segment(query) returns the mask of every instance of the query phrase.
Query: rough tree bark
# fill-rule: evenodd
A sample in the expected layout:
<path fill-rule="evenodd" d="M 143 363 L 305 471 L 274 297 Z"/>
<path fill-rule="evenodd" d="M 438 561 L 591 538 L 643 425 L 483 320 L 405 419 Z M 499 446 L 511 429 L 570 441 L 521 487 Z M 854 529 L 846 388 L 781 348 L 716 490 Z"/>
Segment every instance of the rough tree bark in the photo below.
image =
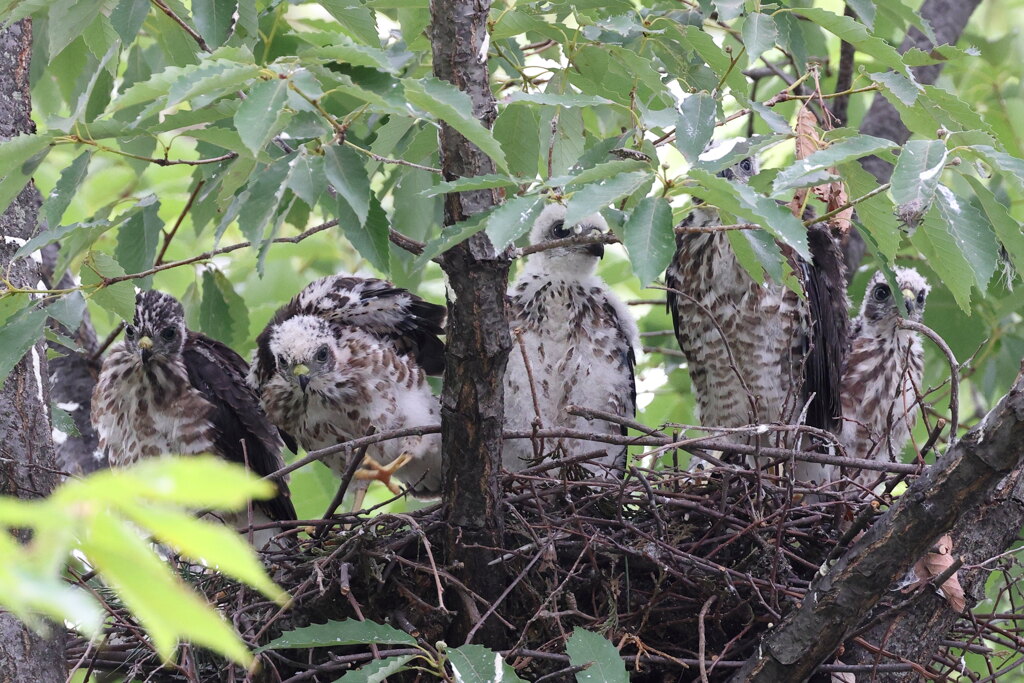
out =
<path fill-rule="evenodd" d="M 501 567 L 487 567 L 490 556 L 483 548 L 501 546 L 500 480 L 503 422 L 503 376 L 511 343 L 504 300 L 510 262 L 506 255 L 497 253 L 485 233 L 479 233 L 443 254 L 440 261 L 449 283 L 449 306 L 445 380 L 442 395 L 442 433 L 445 475 L 444 505 L 450 529 L 448 561 L 460 564 L 462 577 L 469 588 L 488 600 L 496 598 L 506 585 Z M 431 0 L 434 75 L 452 83 L 471 97 L 474 115 L 490 129 L 497 114 L 489 83 L 487 60 L 489 0 Z M 441 124 L 440 153 L 445 180 L 491 173 L 496 169 L 488 156 L 448 125 Z M 448 227 L 495 205 L 498 201 L 492 190 L 446 194 L 444 223 Z M 448 641 L 452 644 L 462 643 L 479 619 L 475 606 L 465 599 Z M 500 645 L 502 633 L 492 619 L 479 630 L 477 640 L 486 645 Z"/>
<path fill-rule="evenodd" d="M 974 515 L 1008 475 L 1019 467 L 1024 453 L 1024 372 L 1020 373 L 1010 391 L 993 410 L 908 488 L 897 504 L 881 517 L 826 573 L 813 581 L 801 606 L 792 612 L 779 627 L 765 636 L 758 651 L 731 680 L 753 682 L 804 681 L 851 633 L 897 579 L 901 578 L 913 562 L 925 553 L 941 534 Z M 922 624 L 910 624 L 923 640 Z M 1014 525 L 1017 516 L 1011 515 L 1003 521 Z M 1019 526 L 1012 526 L 1014 537 Z M 937 621 L 930 624 L 933 628 L 940 625 Z"/>
<path fill-rule="evenodd" d="M 41 339 L 14 368 L 0 390 L 0 493 L 27 498 L 47 495 L 57 483 L 48 412 L 45 346 Z M 65 676 L 63 628 L 54 626 L 49 636 L 35 635 L 10 614 L 0 612 L 0 681 L 63 681 Z M 29 69 L 32 34 L 30 20 L 23 20 L 0 32 L 0 138 L 5 139 L 35 130 L 30 115 Z M 38 191 L 31 182 L 0 217 L 0 267 L 15 286 L 34 287 L 39 280 L 37 264 L 29 258 L 11 262 L 14 252 L 37 230 L 37 214 L 41 202 Z"/>
<path fill-rule="evenodd" d="M 918 12 L 922 19 L 930 23 L 940 44 L 955 44 L 964 30 L 968 21 L 981 0 L 925 0 Z M 910 132 L 903 123 L 895 107 L 882 95 L 876 94 L 861 123 L 859 132 L 891 140 L 901 145 L 909 139 Z M 852 279 L 865 253 L 866 247 L 862 237 L 855 231 L 851 231 L 844 247 L 847 265 L 847 277 Z M 876 177 L 879 183 L 889 182 L 893 166 L 875 155 L 862 160 L 862 166 Z M 912 27 L 899 48 L 901 54 L 914 47 L 929 51 L 933 46 L 926 36 L 916 28 Z M 934 84 L 944 64 L 917 67 L 911 70 L 921 84 Z M 834 105 L 845 111 L 845 97 Z M 848 58 L 854 57 L 851 49 Z"/>

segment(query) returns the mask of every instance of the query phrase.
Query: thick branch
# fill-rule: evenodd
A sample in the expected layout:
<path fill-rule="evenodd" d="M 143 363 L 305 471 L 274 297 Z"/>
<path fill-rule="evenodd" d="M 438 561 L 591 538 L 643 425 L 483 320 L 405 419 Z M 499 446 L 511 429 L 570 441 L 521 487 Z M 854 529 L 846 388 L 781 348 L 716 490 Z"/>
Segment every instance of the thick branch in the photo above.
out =
<path fill-rule="evenodd" d="M 758 652 L 732 680 L 736 681 L 804 681 L 853 631 L 858 623 L 917 558 L 923 555 L 939 535 L 951 528 L 965 512 L 985 501 L 1006 475 L 1017 467 L 1024 452 L 1024 374 L 1020 374 L 1006 397 L 901 496 L 898 503 L 877 521 L 826 574 L 813 582 L 801 607 L 792 613 L 777 630 L 765 637 Z"/>

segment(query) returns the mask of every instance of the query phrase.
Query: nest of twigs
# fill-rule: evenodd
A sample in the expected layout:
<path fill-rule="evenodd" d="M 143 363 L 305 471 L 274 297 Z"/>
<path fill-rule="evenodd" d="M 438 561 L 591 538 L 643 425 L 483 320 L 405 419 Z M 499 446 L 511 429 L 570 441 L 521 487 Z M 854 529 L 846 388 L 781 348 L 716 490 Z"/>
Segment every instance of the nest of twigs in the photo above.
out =
<path fill-rule="evenodd" d="M 507 478 L 504 491 L 505 527 L 502 548 L 479 548 L 490 566 L 505 577 L 505 592 L 491 601 L 474 594 L 461 578 L 461 567 L 442 556 L 448 528 L 440 504 L 408 514 L 378 514 L 345 528 L 352 520 L 341 516 L 304 529 L 295 551 L 269 553 L 266 558 L 276 581 L 293 595 L 293 603 L 283 609 L 221 577 L 206 573 L 191 578 L 222 610 L 254 648 L 294 627 L 347 618 L 389 623 L 417 637 L 425 648 L 435 648 L 459 613 L 475 624 L 496 623 L 506 636 L 505 657 L 525 680 L 574 680 L 564 644 L 576 625 L 605 634 L 620 650 L 634 681 L 727 680 L 757 648 L 762 634 L 799 604 L 812 578 L 874 513 L 871 506 L 850 505 L 824 496 L 804 496 L 784 479 L 759 471 L 718 469 L 699 477 L 678 472 L 631 469 L 624 481 L 572 480 L 584 473 L 535 468 Z M 112 606 L 112 633 L 102 648 L 79 641 L 70 645 L 69 659 L 80 666 L 140 679 L 186 681 L 246 680 L 246 672 L 232 669 L 209 654 L 186 648 L 180 664 L 164 669 L 125 610 Z M 374 659 L 402 651 L 392 647 L 363 645 L 303 650 L 274 650 L 261 653 L 261 669 L 253 680 L 328 682 Z M 822 672 L 858 670 L 838 661 L 822 667 Z M 416 673 L 407 673 L 394 680 L 416 680 Z"/>

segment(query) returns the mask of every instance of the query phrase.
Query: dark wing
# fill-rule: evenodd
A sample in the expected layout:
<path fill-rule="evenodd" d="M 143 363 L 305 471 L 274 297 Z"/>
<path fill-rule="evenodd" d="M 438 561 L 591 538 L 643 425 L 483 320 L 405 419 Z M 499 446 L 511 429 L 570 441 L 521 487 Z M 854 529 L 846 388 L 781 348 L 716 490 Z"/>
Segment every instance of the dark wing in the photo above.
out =
<path fill-rule="evenodd" d="M 267 382 L 277 367 L 269 348 L 272 329 L 285 320 L 300 315 L 316 316 L 336 325 L 357 327 L 393 344 L 399 352 L 412 355 L 427 374 L 440 375 L 444 369 L 444 343 L 438 336 L 444 334 L 446 307 L 428 302 L 406 290 L 380 279 L 343 276 L 328 276 L 315 281 L 306 287 L 287 304 L 280 308 L 257 338 L 257 351 L 254 363 L 256 385 L 261 386 Z"/>
<path fill-rule="evenodd" d="M 677 248 L 672 260 L 666 270 L 666 285 L 668 289 L 666 300 L 667 307 L 672 317 L 673 328 L 678 341 L 680 338 L 680 317 L 677 299 L 679 295 L 677 292 L 682 290 L 683 265 L 682 261 L 683 253 L 683 243 L 687 235 L 681 233 L 676 235 L 676 242 Z M 691 227 L 695 221 L 695 212 L 690 211 L 679 227 Z"/>
<path fill-rule="evenodd" d="M 210 420 L 216 432 L 214 446 L 218 454 L 233 462 L 246 465 L 256 474 L 265 476 L 283 467 L 280 451 L 281 441 L 276 428 L 270 422 L 262 410 L 255 394 L 246 383 L 247 364 L 239 355 L 222 343 L 196 333 L 190 333 L 182 354 L 190 382 L 214 407 Z M 285 482 L 277 482 L 278 494 L 274 499 L 256 503 L 274 520 L 295 520 L 296 514 Z"/>
<path fill-rule="evenodd" d="M 807 414 L 807 424 L 836 433 L 841 429 L 841 383 L 844 360 L 848 349 L 849 317 L 845 283 L 845 261 L 839 246 L 825 225 L 813 224 L 808 230 L 809 249 L 813 259 L 812 264 L 805 264 L 804 277 L 810 321 L 809 348 L 804 369 L 805 379 L 804 396 L 815 395 Z"/>

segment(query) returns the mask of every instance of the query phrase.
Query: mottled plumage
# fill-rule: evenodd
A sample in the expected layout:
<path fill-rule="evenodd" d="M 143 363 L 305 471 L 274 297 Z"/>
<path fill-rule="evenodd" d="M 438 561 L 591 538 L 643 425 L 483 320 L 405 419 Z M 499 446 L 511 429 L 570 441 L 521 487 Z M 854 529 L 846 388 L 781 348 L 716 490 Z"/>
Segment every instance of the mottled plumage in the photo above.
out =
<path fill-rule="evenodd" d="M 295 436 L 306 450 L 320 449 L 369 434 L 440 423 L 438 402 L 424 376 L 444 371 L 444 344 L 439 338 L 447 311 L 383 280 L 331 275 L 310 284 L 278 311 L 257 339 L 258 345 L 249 378 L 272 422 Z M 403 454 L 411 458 L 396 474 L 418 496 L 437 496 L 442 484 L 440 434 L 392 439 L 370 446 L 366 454 L 380 465 L 392 464 Z M 343 452 L 324 459 L 324 463 L 342 475 L 348 467 Z"/>
<path fill-rule="evenodd" d="M 921 322 L 930 286 L 916 270 L 908 268 L 894 268 L 898 292 L 892 292 L 883 272 L 875 273 L 868 285 L 859 315 L 852 323 L 851 347 L 846 359 L 842 385 L 843 424 L 841 438 L 849 457 L 898 462 L 918 414 L 917 397 L 923 373 L 923 347 L 918 333 L 898 326 L 902 314 L 909 320 Z M 856 470 L 843 473 L 862 486 L 869 487 L 882 476 L 878 472 Z M 866 492 L 856 489 L 855 496 Z"/>
<path fill-rule="evenodd" d="M 168 294 L 147 290 L 137 295 L 134 322 L 125 326 L 125 340 L 113 346 L 103 364 L 92 400 L 92 419 L 99 435 L 100 444 L 112 467 L 126 466 L 142 458 L 171 454 L 211 453 L 248 467 L 261 477 L 282 468 L 282 437 L 260 408 L 257 397 L 246 384 L 247 364 L 239 355 L 222 343 L 187 329 L 181 304 Z M 256 522 L 296 519 L 286 485 L 281 483 L 276 498 L 255 503 Z M 225 519 L 225 523 L 245 524 L 244 514 L 237 518 Z"/>
<path fill-rule="evenodd" d="M 513 335 L 521 334 L 523 347 L 514 342 L 505 376 L 505 425 L 510 430 L 530 430 L 538 416 L 523 356 L 524 349 L 533 375 L 541 424 L 545 428 L 566 427 L 598 434 L 625 434 L 625 429 L 616 424 L 566 414 L 565 407 L 573 405 L 633 418 L 636 408 L 634 369 L 639 332 L 627 308 L 594 272 L 603 252 L 602 243 L 557 248 L 533 254 L 508 293 L 510 320 Z M 507 440 L 503 448 L 503 466 L 512 472 L 525 468 L 537 455 L 567 457 L 600 451 L 588 469 L 604 477 L 625 467 L 626 447 L 573 439 L 547 439 L 537 454 L 530 439 Z M 607 231 L 607 224 L 599 213 L 586 217 L 574 226 L 564 226 L 565 206 L 551 203 L 539 216 L 530 234 L 531 243 Z"/>
<path fill-rule="evenodd" d="M 667 270 L 668 302 L 678 343 L 685 354 L 703 425 L 718 427 L 739 427 L 751 424 L 796 423 L 808 402 L 805 424 L 836 432 L 838 428 L 840 376 L 848 322 L 842 256 L 826 225 L 814 224 L 807 231 L 813 263 L 806 262 L 785 245 L 780 245 L 807 296 L 804 300 L 784 285 L 767 279 L 762 286 L 753 280 L 739 262 L 725 232 L 693 232 L 677 235 L 677 252 Z M 685 227 L 708 227 L 722 224 L 717 209 L 699 203 L 681 225 Z M 745 182 L 758 171 L 756 162 L 746 159 L 719 174 L 736 182 Z M 798 480 L 823 484 L 827 471 L 819 466 L 799 462 L 794 474 Z M 788 436 L 760 438 L 763 445 L 790 445 L 795 442 Z M 753 443 L 751 437 L 733 436 L 736 443 Z"/>

